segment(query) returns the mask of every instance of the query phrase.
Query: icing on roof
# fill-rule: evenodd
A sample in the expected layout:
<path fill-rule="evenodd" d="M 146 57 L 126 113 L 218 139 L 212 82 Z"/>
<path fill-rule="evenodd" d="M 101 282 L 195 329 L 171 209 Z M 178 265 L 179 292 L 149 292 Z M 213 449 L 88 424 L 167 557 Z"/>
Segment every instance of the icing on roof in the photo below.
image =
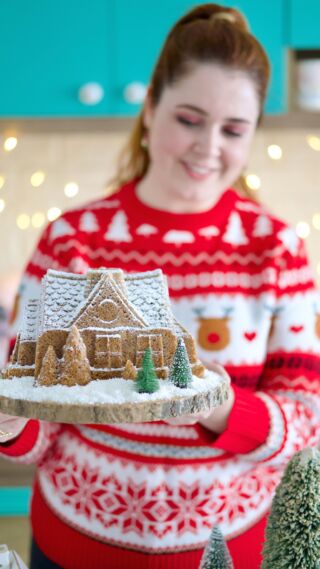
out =
<path fill-rule="evenodd" d="M 156 327 L 176 328 L 175 320 L 171 311 L 167 283 L 162 271 L 159 269 L 142 273 L 125 274 L 120 269 L 101 269 L 89 270 L 87 275 L 81 275 L 56 271 L 50 269 L 42 281 L 42 290 L 37 334 L 42 334 L 45 330 L 69 328 L 71 324 L 97 294 L 107 275 L 112 281 L 112 287 L 125 301 L 131 309 L 147 326 Z M 35 330 L 30 320 L 27 334 L 34 339 Z M 92 284 L 87 284 L 91 278 Z M 119 278 L 123 274 L 124 280 Z"/>
<path fill-rule="evenodd" d="M 41 333 L 46 330 L 53 329 L 62 329 L 67 327 L 72 316 L 84 297 L 84 291 L 86 284 L 86 275 L 76 275 L 69 273 L 65 273 L 49 270 L 43 280 L 43 287 L 42 318 L 41 326 L 39 332 Z"/>
<path fill-rule="evenodd" d="M 38 334 L 38 326 L 39 304 L 39 299 L 29 299 L 26 306 L 23 316 L 21 331 L 20 337 L 21 341 L 36 341 Z"/>
<path fill-rule="evenodd" d="M 173 315 L 170 309 L 168 290 L 166 281 L 161 270 L 157 270 L 142 273 L 130 274 L 125 275 L 125 281 L 129 300 L 141 313 L 143 317 L 151 327 L 174 327 L 174 322 Z"/>

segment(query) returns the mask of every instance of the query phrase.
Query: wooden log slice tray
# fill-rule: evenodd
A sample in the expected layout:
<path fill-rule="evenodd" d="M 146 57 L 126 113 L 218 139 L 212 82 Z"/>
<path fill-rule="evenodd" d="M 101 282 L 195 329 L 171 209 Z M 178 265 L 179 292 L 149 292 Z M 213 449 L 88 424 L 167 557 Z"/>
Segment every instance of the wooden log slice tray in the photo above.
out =
<path fill-rule="evenodd" d="M 69 401 L 58 401 L 57 387 L 33 387 L 33 378 L 18 378 L 3 380 L 0 376 L 0 412 L 11 415 L 63 423 L 97 424 L 139 422 L 163 420 L 196 413 L 205 413 L 220 405 L 228 399 L 230 387 L 230 377 L 218 365 L 215 371 L 207 371 L 204 378 L 194 378 L 193 383 L 194 388 L 180 389 L 173 386 L 168 386 L 168 381 L 164 380 L 160 382 L 164 387 L 150 396 L 136 394 L 133 381 L 120 379 L 128 390 L 128 382 L 133 383 L 132 390 L 135 400 L 131 401 L 113 402 L 98 401 L 89 402 L 82 398 L 82 390 L 86 390 L 90 386 L 80 387 L 58 386 L 62 395 L 67 393 Z M 106 385 L 115 380 L 102 380 L 94 383 Z M 169 389 L 169 395 L 162 396 L 162 389 Z M 19 389 L 17 396 L 17 384 Z M 170 396 L 170 388 L 173 392 Z"/>

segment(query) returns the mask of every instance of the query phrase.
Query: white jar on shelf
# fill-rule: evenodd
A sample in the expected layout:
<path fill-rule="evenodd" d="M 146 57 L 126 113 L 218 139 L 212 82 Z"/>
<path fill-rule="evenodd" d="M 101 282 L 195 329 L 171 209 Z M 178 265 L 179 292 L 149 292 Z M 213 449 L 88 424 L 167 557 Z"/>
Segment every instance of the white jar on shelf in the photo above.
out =
<path fill-rule="evenodd" d="M 296 102 L 299 108 L 303 110 L 314 111 L 320 111 L 320 58 L 315 58 L 313 59 L 302 59 L 297 61 L 297 65 L 296 86 L 297 90 L 296 95 Z"/>

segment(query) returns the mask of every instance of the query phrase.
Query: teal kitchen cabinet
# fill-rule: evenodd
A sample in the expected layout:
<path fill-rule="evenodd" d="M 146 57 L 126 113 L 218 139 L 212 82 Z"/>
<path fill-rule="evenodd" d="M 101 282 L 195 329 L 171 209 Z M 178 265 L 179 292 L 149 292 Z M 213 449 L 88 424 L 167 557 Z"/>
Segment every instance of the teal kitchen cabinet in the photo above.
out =
<path fill-rule="evenodd" d="M 172 26 L 186 11 L 194 6 L 195 2 L 184 0 L 162 0 L 158 2 L 150 2 L 150 0 L 139 0 L 135 2 L 128 0 L 115 0 L 114 29 L 114 51 L 116 59 L 116 64 L 114 70 L 114 84 L 112 94 L 112 109 L 116 115 L 128 115 L 135 114 L 139 106 L 139 96 L 130 98 L 130 88 L 136 84 L 146 87 L 150 80 L 153 68 L 167 34 Z M 129 96 L 126 95 L 129 90 Z"/>
<path fill-rule="evenodd" d="M 156 59 L 163 42 L 171 26 L 184 13 L 196 4 L 187 0 L 163 0 L 151 3 L 150 0 L 139 0 L 135 3 L 128 0 L 115 0 L 114 29 L 114 50 L 116 61 L 113 77 L 114 81 L 111 99 L 111 106 L 114 114 L 125 115 L 136 114 L 139 102 L 139 84 L 147 86 Z M 221 4 L 238 8 L 243 11 L 249 22 L 252 30 L 263 44 L 271 61 L 272 69 L 272 80 L 265 112 L 276 114 L 286 111 L 286 77 L 285 54 L 283 31 L 284 6 L 282 0 L 269 0 L 265 2 L 258 3 L 251 0 L 240 0 L 233 2 L 222 0 Z M 136 98 L 134 94 L 130 103 L 130 88 L 137 87 Z"/>
<path fill-rule="evenodd" d="M 112 24 L 110 18 L 110 0 L 93 0 L 89 3 L 83 0 L 33 0 L 29 2 L 22 0 L 11 0 L 0 3 L 0 66 L 1 78 L 0 101 L 0 116 L 5 117 L 15 116 L 22 117 L 51 117 L 98 116 L 110 114 L 110 68 L 111 52 L 109 48 Z M 90 82 L 98 83 L 104 90 L 105 94 L 101 102 L 93 106 L 84 105 L 78 98 L 78 92 L 81 87 Z"/>
<path fill-rule="evenodd" d="M 257 37 L 265 49 L 269 58 L 271 65 L 271 82 L 265 108 L 265 112 L 271 114 L 277 114 L 286 112 L 287 108 L 287 75 L 285 33 L 285 0 L 271 0 L 260 2 L 249 0 L 236 0 L 232 2 L 228 1 L 219 2 L 224 5 L 237 8 L 244 13 L 248 21 L 253 34 Z"/>
<path fill-rule="evenodd" d="M 320 49 L 320 0 L 287 0 L 288 4 L 289 32 L 288 44 L 291 48 L 298 49 Z"/>
<path fill-rule="evenodd" d="M 12 0 L 0 3 L 0 70 L 2 81 L 0 93 L 0 117 L 95 117 L 128 116 L 136 114 L 142 101 L 157 56 L 169 29 L 180 16 L 196 4 L 191 0 L 162 0 L 158 3 L 147 0 L 91 0 L 90 4 L 84 0 L 31 0 Z M 272 63 L 272 82 L 266 109 L 270 113 L 284 112 L 286 106 L 286 71 L 284 53 L 283 20 L 284 0 L 270 0 L 262 3 L 251 0 L 221 1 L 225 5 L 239 7 L 246 15 L 253 31 L 265 46 Z M 104 96 L 98 104 L 90 105 L 83 104 L 79 99 L 79 89 L 92 81 L 104 90 Z"/>

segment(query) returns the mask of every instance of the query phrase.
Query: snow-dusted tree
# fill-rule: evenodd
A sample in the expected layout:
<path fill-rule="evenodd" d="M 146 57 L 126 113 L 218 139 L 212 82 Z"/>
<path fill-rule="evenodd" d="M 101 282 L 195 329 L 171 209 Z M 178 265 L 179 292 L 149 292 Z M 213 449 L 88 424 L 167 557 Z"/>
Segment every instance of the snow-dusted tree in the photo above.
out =
<path fill-rule="evenodd" d="M 185 344 L 182 338 L 179 338 L 176 350 L 173 358 L 172 363 L 170 370 L 169 377 L 170 381 L 176 386 L 181 388 L 185 388 L 189 386 L 192 382 L 192 373 L 189 361 L 189 359 Z"/>
<path fill-rule="evenodd" d="M 211 533 L 209 540 L 204 552 L 200 565 L 200 569 L 233 569 L 233 565 L 232 560 L 223 537 L 221 530 L 218 526 L 214 526 Z"/>
<path fill-rule="evenodd" d="M 135 380 L 137 376 L 137 371 L 131 360 L 127 360 L 126 363 L 123 373 L 123 379 L 126 379 Z"/>
<path fill-rule="evenodd" d="M 266 541 L 263 552 L 264 559 L 261 569 L 320 569 L 320 451 L 314 448 L 307 448 L 295 454 L 288 464 L 281 481 L 276 490 L 271 509 L 266 531 Z"/>
<path fill-rule="evenodd" d="M 86 347 L 84 343 L 77 327 L 73 325 L 63 349 L 63 356 L 61 366 L 60 382 L 70 386 L 79 384 L 80 385 L 85 385 L 91 381 L 90 365 L 87 356 Z"/>
<path fill-rule="evenodd" d="M 43 359 L 39 375 L 37 380 L 37 384 L 41 386 L 50 386 L 56 384 L 57 382 L 59 370 L 59 363 L 54 348 L 50 344 Z"/>
<path fill-rule="evenodd" d="M 159 390 L 159 382 L 155 371 L 150 347 L 148 347 L 145 352 L 143 357 L 142 366 L 138 373 L 136 381 L 136 388 L 139 393 L 153 393 Z"/>

